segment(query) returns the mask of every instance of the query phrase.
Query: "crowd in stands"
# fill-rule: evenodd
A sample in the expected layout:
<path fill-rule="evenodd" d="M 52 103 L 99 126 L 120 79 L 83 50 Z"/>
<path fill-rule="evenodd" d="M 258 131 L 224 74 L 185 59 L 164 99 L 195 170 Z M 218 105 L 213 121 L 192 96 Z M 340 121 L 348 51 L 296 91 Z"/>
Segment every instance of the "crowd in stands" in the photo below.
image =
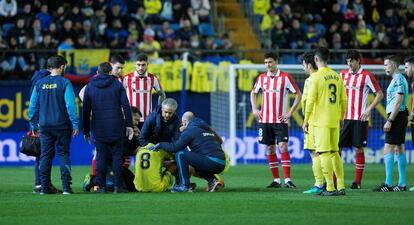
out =
<path fill-rule="evenodd" d="M 27 53 L 31 50 L 41 50 L 28 54 L 21 51 L 0 51 L 0 70 L 25 72 L 44 67 L 46 58 L 58 51 L 77 49 L 103 48 L 118 49 L 128 49 L 132 51 L 145 51 L 149 53 L 153 62 L 158 60 L 158 50 L 169 50 L 189 48 L 193 49 L 226 49 L 233 48 L 227 34 L 222 35 L 215 32 L 210 14 L 211 8 L 209 0 L 70 0 L 58 1 L 36 0 L 0 0 L 0 50 L 17 50 L 24 49 Z M 135 54 L 128 54 L 131 58 L 135 57 Z M 173 58 L 178 55 L 168 55 Z"/>
<path fill-rule="evenodd" d="M 252 0 L 252 6 L 255 17 L 259 22 L 261 32 L 270 32 L 271 48 L 308 49 L 320 46 L 336 49 L 412 49 L 414 45 L 414 2 L 411 0 L 402 1 L 394 0 L 340 0 L 336 1 L 320 0 Z M 366 56 L 376 59 L 382 58 L 385 55 L 375 53 Z M 337 57 L 333 62 L 343 62 L 343 58 Z"/>

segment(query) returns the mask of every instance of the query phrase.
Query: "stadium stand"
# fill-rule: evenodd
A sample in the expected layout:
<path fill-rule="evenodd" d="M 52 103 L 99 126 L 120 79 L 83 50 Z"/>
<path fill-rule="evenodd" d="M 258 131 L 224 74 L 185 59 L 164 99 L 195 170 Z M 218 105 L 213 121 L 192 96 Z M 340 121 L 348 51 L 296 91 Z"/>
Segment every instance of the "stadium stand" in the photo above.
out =
<path fill-rule="evenodd" d="M 371 63 L 379 63 L 386 53 L 374 51 L 380 49 L 385 51 L 410 49 L 414 48 L 414 4 L 410 1 L 365 1 L 357 0 L 328 2 L 319 0 L 306 1 L 302 0 L 289 1 L 283 0 L 177 0 L 140 1 L 126 0 L 92 1 L 88 0 L 70 1 L 66 0 L 59 4 L 48 1 L 0 1 L 0 79 L 26 79 L 36 69 L 44 67 L 44 59 L 60 50 L 77 49 L 92 49 L 109 48 L 112 54 L 120 53 L 128 59 L 132 59 L 140 49 L 152 50 L 144 38 L 146 30 L 154 43 L 160 43 L 155 48 L 161 60 L 177 60 L 183 51 L 190 50 L 192 59 L 198 59 L 220 57 L 231 55 L 239 60 L 245 58 L 259 63 L 264 49 L 278 49 L 282 64 L 298 63 L 297 56 L 307 49 L 325 45 L 335 51 L 333 63 L 343 63 L 343 49 L 355 48 L 364 50 L 364 60 Z M 155 61 L 159 57 L 154 53 Z"/>

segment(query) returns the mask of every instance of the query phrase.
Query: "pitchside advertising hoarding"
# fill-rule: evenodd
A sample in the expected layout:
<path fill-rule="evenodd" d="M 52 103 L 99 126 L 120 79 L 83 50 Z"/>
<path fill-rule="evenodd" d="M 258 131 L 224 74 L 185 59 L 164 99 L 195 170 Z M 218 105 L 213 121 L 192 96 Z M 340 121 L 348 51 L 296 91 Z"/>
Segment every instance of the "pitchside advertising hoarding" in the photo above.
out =
<path fill-rule="evenodd" d="M 19 153 L 21 144 L 22 137 L 29 127 L 27 119 L 27 111 L 29 103 L 29 84 L 19 85 L 15 84 L 11 85 L 0 84 L 1 91 L 0 98 L 0 166 L 28 166 L 33 165 L 34 158 Z M 265 150 L 266 146 L 258 144 L 257 132 L 254 128 L 237 132 L 236 143 L 236 153 L 231 156 L 236 158 L 238 164 L 251 163 L 263 163 L 267 162 L 266 152 Z M 383 112 L 384 105 L 379 105 L 381 113 L 375 112 L 374 120 L 380 121 L 375 126 L 370 128 L 369 133 L 368 145 L 365 151 L 366 163 L 381 163 L 384 134 L 381 129 L 381 125 L 383 120 Z M 73 165 L 90 165 L 92 154 L 93 146 L 86 143 L 83 139 L 83 134 L 81 133 L 71 142 L 71 159 Z M 297 128 L 290 129 L 289 146 L 289 150 L 291 154 L 292 163 L 309 163 L 311 160 L 308 152 L 303 150 L 303 131 Z M 209 110 L 204 110 L 210 107 L 209 98 L 209 94 L 190 94 L 187 103 L 186 110 L 193 110 L 202 118 L 210 118 L 207 114 Z M 409 163 L 414 163 L 414 153 L 412 145 L 411 135 L 407 132 L 406 139 L 407 159 Z M 344 149 L 342 156 L 345 162 L 350 163 L 354 162 L 354 156 L 355 152 L 349 149 Z M 292 124 L 301 124 L 302 119 L 299 112 L 292 117 Z M 228 152 L 230 144 L 228 140 L 224 137 L 224 147 Z M 177 94 L 167 94 L 173 97 L 177 99 Z M 75 87 L 75 92 L 79 91 L 80 87 Z M 81 110 L 81 104 L 78 104 L 78 110 Z M 248 116 L 250 121 L 252 116 Z M 246 124 L 250 124 L 248 120 Z"/>

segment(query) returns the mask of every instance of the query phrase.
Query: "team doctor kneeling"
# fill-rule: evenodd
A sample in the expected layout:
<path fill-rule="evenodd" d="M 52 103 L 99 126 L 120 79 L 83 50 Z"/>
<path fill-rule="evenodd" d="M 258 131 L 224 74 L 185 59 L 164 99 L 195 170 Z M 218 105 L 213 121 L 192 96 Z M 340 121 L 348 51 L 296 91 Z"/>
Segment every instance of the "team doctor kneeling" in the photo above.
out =
<path fill-rule="evenodd" d="M 150 150 L 157 151 L 161 149 L 167 152 L 176 153 L 175 156 L 179 174 L 179 185 L 175 185 L 172 191 L 175 192 L 191 192 L 190 183 L 190 177 L 189 166 L 193 167 L 199 177 L 204 178 L 212 189 L 219 189 L 221 184 L 215 177 L 214 174 L 222 173 L 228 169 L 229 164 L 228 157 L 221 146 L 223 142 L 221 138 L 206 122 L 201 119 L 196 117 L 193 113 L 188 111 L 183 114 L 182 119 L 182 125 L 180 129 L 182 133 L 179 139 L 171 143 L 165 142 L 161 142 L 148 148 Z M 190 147 L 189 151 L 186 147 Z"/>

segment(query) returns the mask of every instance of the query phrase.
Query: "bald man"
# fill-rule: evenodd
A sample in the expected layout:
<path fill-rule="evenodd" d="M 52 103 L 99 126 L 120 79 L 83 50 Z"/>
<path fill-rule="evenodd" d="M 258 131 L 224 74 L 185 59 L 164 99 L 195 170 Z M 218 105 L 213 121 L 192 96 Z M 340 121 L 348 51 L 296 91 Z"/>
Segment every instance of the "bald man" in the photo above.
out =
<path fill-rule="evenodd" d="M 214 174 L 218 174 L 224 171 L 228 164 L 228 161 L 226 155 L 221 146 L 222 142 L 221 138 L 206 122 L 201 119 L 196 117 L 193 113 L 188 111 L 183 114 L 182 119 L 182 125 L 180 129 L 183 132 L 178 140 L 170 143 L 166 142 L 162 142 L 153 146 L 152 150 L 162 149 L 167 152 L 175 153 L 179 174 L 179 185 L 174 186 L 172 192 L 191 192 L 189 166 L 192 166 L 200 177 L 205 179 L 209 183 L 209 187 L 208 191 L 212 192 L 217 191 L 223 188 L 223 183 L 216 178 Z M 182 150 L 189 146 L 192 151 Z"/>

